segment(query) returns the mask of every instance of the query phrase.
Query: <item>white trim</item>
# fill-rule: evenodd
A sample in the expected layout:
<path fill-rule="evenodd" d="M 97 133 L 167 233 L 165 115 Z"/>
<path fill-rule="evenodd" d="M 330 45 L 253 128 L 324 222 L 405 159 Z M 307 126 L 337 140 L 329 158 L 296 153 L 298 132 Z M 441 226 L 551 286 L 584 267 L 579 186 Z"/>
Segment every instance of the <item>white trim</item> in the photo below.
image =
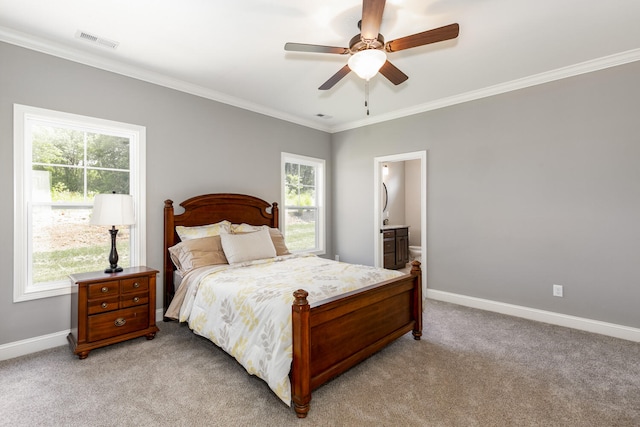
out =
<path fill-rule="evenodd" d="M 546 323 L 575 329 L 600 334 L 636 342 L 640 342 L 640 329 L 631 327 L 558 313 L 505 303 L 473 297 L 436 290 L 428 289 L 426 297 L 432 299 L 503 314 Z"/>
<path fill-rule="evenodd" d="M 484 88 L 436 100 L 405 109 L 397 110 L 391 113 L 372 116 L 365 119 L 332 127 L 331 133 L 334 133 L 422 113 L 497 95 L 530 87 L 583 74 L 634 62 L 640 60 L 640 48 L 568 66 Z"/>
<path fill-rule="evenodd" d="M 0 345 L 0 361 L 14 358 L 49 349 L 65 345 L 68 345 L 67 337 L 71 330 L 64 330 L 58 332 Z M 161 308 L 155 310 L 156 316 L 156 323 L 163 322 L 163 309 Z"/>
<path fill-rule="evenodd" d="M 133 245 L 130 256 L 131 265 L 146 265 L 146 128 L 142 126 L 18 104 L 14 104 L 14 230 L 13 242 L 14 250 L 14 261 L 13 302 L 18 302 L 69 294 L 71 290 L 71 282 L 63 280 L 36 287 L 31 284 L 28 255 L 31 251 L 29 233 L 30 224 L 25 222 L 31 219 L 31 204 L 26 194 L 31 191 L 31 183 L 25 171 L 30 170 L 32 150 L 30 143 L 31 139 L 27 134 L 30 130 L 27 125 L 28 121 L 50 122 L 72 128 L 82 128 L 127 137 L 130 141 L 130 164 L 135 167 L 130 169 L 130 189 L 134 196 L 136 223 L 130 229 Z"/>
<path fill-rule="evenodd" d="M 374 226 L 373 230 L 374 236 L 374 254 L 374 266 L 379 267 L 383 267 L 383 242 L 380 236 L 380 229 L 383 222 L 380 196 L 382 192 L 382 169 L 384 163 L 412 160 L 420 160 L 421 164 L 421 185 L 420 189 L 421 229 L 421 251 L 422 255 L 421 259 L 423 296 L 427 289 L 427 199 L 427 150 L 377 157 L 374 158 Z"/>
<path fill-rule="evenodd" d="M 326 132 L 331 132 L 331 128 L 312 121 L 303 119 L 277 110 L 207 88 L 138 67 L 125 64 L 121 62 L 78 50 L 50 41 L 0 26 L 0 40 L 18 46 L 64 59 L 140 80 L 219 102 L 314 129 Z"/>
<path fill-rule="evenodd" d="M 6 344 L 0 345 L 0 361 L 9 359 L 37 352 L 64 345 L 67 341 L 67 336 L 71 330 L 66 330 L 37 337 L 27 339 Z"/>
<path fill-rule="evenodd" d="M 317 245 L 317 249 L 312 251 L 303 251 L 319 255 L 326 255 L 326 162 L 324 159 L 285 152 L 281 152 L 281 173 L 280 177 L 281 183 L 281 199 L 280 208 L 283 213 L 286 209 L 285 198 L 286 191 L 285 178 L 285 163 L 296 163 L 314 167 L 316 171 L 316 181 L 319 185 L 316 185 L 317 213 L 318 217 L 316 231 Z M 286 231 L 284 225 L 285 220 L 279 221 L 281 231 L 286 238 Z"/>
<path fill-rule="evenodd" d="M 69 47 L 0 26 L 0 40 L 15 45 L 126 76 L 198 96 L 311 128 L 330 133 L 335 133 L 438 109 L 558 80 L 633 62 L 640 60 L 640 48 L 618 53 L 492 86 L 440 99 L 405 109 L 395 111 L 391 113 L 372 116 L 366 119 L 335 126 L 324 126 L 310 120 L 306 120 L 280 111 L 177 79 L 95 55 L 73 49 Z"/>

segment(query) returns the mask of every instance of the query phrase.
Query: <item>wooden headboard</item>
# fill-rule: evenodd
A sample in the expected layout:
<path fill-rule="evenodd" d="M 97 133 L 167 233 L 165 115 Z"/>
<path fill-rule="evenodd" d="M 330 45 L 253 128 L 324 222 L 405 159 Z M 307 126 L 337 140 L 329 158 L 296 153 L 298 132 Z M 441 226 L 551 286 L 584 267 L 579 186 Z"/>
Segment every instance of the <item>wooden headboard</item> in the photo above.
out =
<path fill-rule="evenodd" d="M 163 241 L 164 265 L 163 275 L 164 291 L 163 305 L 165 313 L 175 292 L 174 283 L 174 273 L 175 269 L 167 249 L 181 241 L 175 230 L 175 226 L 198 226 L 211 224 L 226 220 L 236 224 L 245 223 L 253 225 L 267 225 L 274 228 L 278 228 L 279 222 L 278 204 L 274 202 L 272 204 L 253 196 L 238 194 L 221 193 L 195 196 L 179 204 L 185 211 L 181 214 L 175 214 L 172 200 L 164 200 L 164 237 Z"/>

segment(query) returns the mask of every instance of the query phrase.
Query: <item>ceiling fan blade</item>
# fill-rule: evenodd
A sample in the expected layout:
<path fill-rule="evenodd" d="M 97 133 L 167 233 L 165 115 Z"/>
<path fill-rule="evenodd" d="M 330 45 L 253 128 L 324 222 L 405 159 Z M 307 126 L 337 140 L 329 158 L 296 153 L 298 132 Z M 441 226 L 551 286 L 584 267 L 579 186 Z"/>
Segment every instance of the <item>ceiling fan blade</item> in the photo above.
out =
<path fill-rule="evenodd" d="M 345 54 L 351 53 L 348 48 L 327 46 L 317 45 L 312 44 L 292 43 L 286 43 L 284 47 L 285 51 L 306 52 L 317 53 Z"/>
<path fill-rule="evenodd" d="M 379 72 L 395 85 L 399 85 L 408 79 L 409 77 L 387 60 L 383 65 L 379 71 Z"/>
<path fill-rule="evenodd" d="M 385 0 L 363 0 L 362 18 L 361 25 L 361 35 L 364 40 L 376 40 L 378 37 L 380 26 L 385 5 Z"/>
<path fill-rule="evenodd" d="M 459 33 L 459 25 L 455 23 L 449 25 L 426 31 L 390 41 L 385 44 L 385 50 L 388 52 L 393 52 L 429 44 L 456 38 Z"/>
<path fill-rule="evenodd" d="M 331 88 L 351 71 L 348 65 L 346 65 L 341 69 L 317 89 L 321 90 L 327 90 Z"/>

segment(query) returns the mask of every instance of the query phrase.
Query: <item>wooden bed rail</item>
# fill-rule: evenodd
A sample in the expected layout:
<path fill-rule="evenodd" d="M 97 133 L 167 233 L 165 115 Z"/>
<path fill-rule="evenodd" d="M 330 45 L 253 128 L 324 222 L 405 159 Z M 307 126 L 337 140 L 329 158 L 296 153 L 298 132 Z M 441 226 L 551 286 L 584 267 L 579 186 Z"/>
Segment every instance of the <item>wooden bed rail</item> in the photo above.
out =
<path fill-rule="evenodd" d="M 410 331 L 418 341 L 422 334 L 422 273 L 419 262 L 414 260 L 410 274 L 405 275 L 312 304 L 308 302 L 308 293 L 302 289 L 295 292 L 292 307 L 292 321 L 293 359 L 290 373 L 293 405 L 297 416 L 303 418 L 307 416 L 310 406 L 312 391 L 378 351 L 391 342 Z M 175 214 L 173 200 L 164 200 L 164 267 L 163 272 L 165 313 L 174 295 L 174 268 L 168 249 L 181 241 L 175 230 L 176 225 L 190 227 L 211 224 L 224 220 L 239 224 L 266 225 L 277 229 L 279 225 L 278 203 L 269 203 L 253 196 L 229 193 L 198 195 L 179 204 L 185 209 L 183 214 Z"/>
<path fill-rule="evenodd" d="M 296 414 L 300 418 L 306 417 L 310 408 L 311 392 L 320 386 L 383 348 L 388 344 L 408 332 L 412 332 L 414 339 L 419 340 L 422 334 L 422 274 L 419 261 L 413 261 L 410 274 L 343 295 L 338 298 L 331 298 L 310 305 L 307 299 L 308 293 L 302 289 L 294 292 L 294 301 L 292 308 L 293 359 L 291 372 L 292 398 Z"/>

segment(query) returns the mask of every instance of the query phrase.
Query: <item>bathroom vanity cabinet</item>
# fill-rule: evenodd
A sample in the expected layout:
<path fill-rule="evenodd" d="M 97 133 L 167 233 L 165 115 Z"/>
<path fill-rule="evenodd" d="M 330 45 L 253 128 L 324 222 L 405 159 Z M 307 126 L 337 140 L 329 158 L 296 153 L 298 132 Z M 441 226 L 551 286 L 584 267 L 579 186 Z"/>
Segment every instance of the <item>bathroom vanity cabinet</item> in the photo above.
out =
<path fill-rule="evenodd" d="M 383 237 L 384 269 L 399 269 L 404 268 L 409 260 L 409 237 L 408 226 L 402 225 L 404 226 L 384 226 L 381 230 Z"/>

